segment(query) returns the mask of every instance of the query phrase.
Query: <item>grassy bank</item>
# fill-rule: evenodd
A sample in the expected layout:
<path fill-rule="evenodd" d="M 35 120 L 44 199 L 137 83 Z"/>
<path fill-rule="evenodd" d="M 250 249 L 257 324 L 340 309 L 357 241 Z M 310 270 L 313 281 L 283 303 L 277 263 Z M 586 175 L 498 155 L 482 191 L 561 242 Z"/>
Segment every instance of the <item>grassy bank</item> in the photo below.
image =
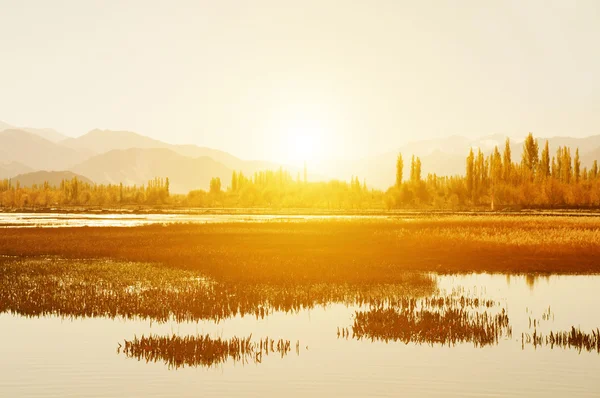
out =
<path fill-rule="evenodd" d="M 391 219 L 248 223 L 154 226 L 127 228 L 100 227 L 43 229 L 5 229 L 0 231 L 0 254 L 19 257 L 56 256 L 67 258 L 108 258 L 125 261 L 152 262 L 197 271 L 220 280 L 243 282 L 285 283 L 289 282 L 386 283 L 401 280 L 403 271 L 547 273 L 600 273 L 600 217 L 535 216 L 438 216 L 397 220 Z"/>

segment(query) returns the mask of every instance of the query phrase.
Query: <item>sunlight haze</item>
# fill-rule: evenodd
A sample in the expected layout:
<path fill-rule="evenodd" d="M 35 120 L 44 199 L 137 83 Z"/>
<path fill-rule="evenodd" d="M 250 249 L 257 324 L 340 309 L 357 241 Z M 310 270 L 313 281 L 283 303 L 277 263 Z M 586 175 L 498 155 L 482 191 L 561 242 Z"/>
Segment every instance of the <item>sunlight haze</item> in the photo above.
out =
<path fill-rule="evenodd" d="M 410 141 L 456 134 L 471 137 L 497 133 L 521 138 L 529 131 L 545 137 L 557 135 L 583 136 L 600 133 L 600 51 L 600 4 L 595 1 L 459 1 L 381 1 L 377 2 L 309 1 L 295 3 L 276 1 L 179 1 L 176 8 L 168 2 L 144 1 L 22 1 L 0 0 L 0 46 L 3 55 L 0 64 L 0 120 L 21 126 L 50 127 L 71 136 L 79 136 L 95 128 L 133 131 L 171 143 L 191 143 L 223 150 L 245 159 L 260 159 L 295 164 L 327 158 L 357 158 L 388 151 Z"/>

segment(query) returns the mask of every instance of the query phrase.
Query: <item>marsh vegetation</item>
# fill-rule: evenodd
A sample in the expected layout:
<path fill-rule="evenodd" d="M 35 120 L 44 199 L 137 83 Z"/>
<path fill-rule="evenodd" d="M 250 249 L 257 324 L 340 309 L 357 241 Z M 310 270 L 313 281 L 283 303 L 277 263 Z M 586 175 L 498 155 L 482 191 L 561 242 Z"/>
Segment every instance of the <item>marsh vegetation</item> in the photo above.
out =
<path fill-rule="evenodd" d="M 252 340 L 252 335 L 244 338 L 234 337 L 230 339 L 212 338 L 208 335 L 184 336 L 171 335 L 167 336 L 142 336 L 140 337 L 135 336 L 132 340 L 125 340 L 123 345 L 119 344 L 118 353 L 123 352 L 127 357 L 148 362 L 154 362 L 163 361 L 169 368 L 176 369 L 187 366 L 192 367 L 200 366 L 205 367 L 212 367 L 223 363 L 228 360 L 235 362 L 260 364 L 265 357 L 277 355 L 282 359 L 292 351 L 292 344 L 289 340 L 264 338 L 257 342 Z M 299 356 L 300 350 L 300 344 L 298 340 L 295 345 L 295 351 Z"/>
<path fill-rule="evenodd" d="M 395 341 L 400 341 L 405 343 L 453 345 L 467 342 L 477 347 L 497 344 L 500 338 L 512 338 L 512 330 L 507 312 L 504 308 L 498 309 L 493 301 L 461 296 L 460 298 L 448 297 L 435 297 L 417 300 L 404 300 L 395 305 L 387 307 L 382 306 L 363 311 L 355 311 L 352 329 L 352 338 L 360 339 L 381 340 L 386 342 Z"/>
<path fill-rule="evenodd" d="M 253 284 L 237 282 L 226 283 L 213 280 L 196 271 L 161 266 L 156 264 L 107 261 L 77 260 L 73 261 L 51 258 L 47 259 L 0 259 L 0 312 L 6 311 L 28 316 L 58 315 L 64 317 L 99 317 L 142 318 L 157 321 L 175 320 L 180 321 L 211 320 L 217 321 L 231 317 L 248 315 L 263 318 L 273 312 L 293 312 L 336 303 L 351 305 L 373 304 L 400 300 L 404 297 L 426 295 L 435 291 L 435 281 L 431 276 L 415 273 L 407 273 L 396 284 L 378 284 L 360 285 L 327 283 L 301 284 L 288 283 L 271 285 L 263 283 Z"/>
<path fill-rule="evenodd" d="M 0 235 L 0 253 L 20 257 L 55 256 L 72 259 L 109 259 L 126 261 L 158 263 L 165 266 L 196 271 L 221 281 L 279 284 L 284 283 L 389 283 L 402 282 L 406 271 L 429 271 L 445 273 L 488 272 L 527 273 L 600 273 L 600 220 L 596 217 L 540 216 L 418 216 L 398 219 L 312 220 L 212 224 L 154 225 L 133 228 L 89 227 L 84 230 L 69 228 L 47 229 L 4 229 Z"/>

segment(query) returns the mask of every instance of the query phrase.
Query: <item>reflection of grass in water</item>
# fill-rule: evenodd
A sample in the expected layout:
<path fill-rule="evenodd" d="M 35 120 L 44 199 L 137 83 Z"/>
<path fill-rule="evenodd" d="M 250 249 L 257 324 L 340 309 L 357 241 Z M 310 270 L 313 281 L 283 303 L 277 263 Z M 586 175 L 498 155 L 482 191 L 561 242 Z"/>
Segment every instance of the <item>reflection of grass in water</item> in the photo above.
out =
<path fill-rule="evenodd" d="M 564 349 L 569 348 L 575 349 L 580 352 L 584 350 L 590 352 L 595 351 L 600 354 L 600 329 L 593 330 L 589 333 L 582 332 L 580 328 L 576 328 L 572 326 L 570 331 L 552 331 L 548 334 L 538 333 L 537 329 L 534 329 L 533 333 L 522 333 L 522 348 L 524 349 L 526 345 L 531 345 L 535 348 L 545 346 L 554 349 L 555 347 Z"/>
<path fill-rule="evenodd" d="M 373 308 L 367 311 L 356 311 L 352 330 L 352 337 L 358 339 L 366 339 L 386 341 L 400 341 L 404 342 L 451 345 L 461 342 L 471 342 L 476 346 L 484 346 L 497 344 L 500 338 L 512 336 L 512 331 L 508 316 L 503 308 L 499 313 L 492 313 L 487 310 L 495 305 L 492 301 L 483 300 L 461 297 L 447 297 L 417 300 L 410 300 L 398 306 Z M 342 337 L 348 337 L 348 332 L 342 330 Z"/>
<path fill-rule="evenodd" d="M 228 360 L 245 363 L 251 362 L 256 363 L 262 363 L 263 355 L 276 354 L 282 358 L 291 352 L 291 341 L 282 339 L 276 340 L 266 338 L 256 342 L 251 341 L 251 336 L 244 338 L 233 337 L 227 340 L 219 338 L 211 339 L 208 335 L 186 336 L 182 337 L 174 335 L 168 336 L 157 336 L 151 335 L 146 338 L 143 334 L 139 339 L 136 335 L 133 340 L 123 342 L 124 346 L 119 345 L 118 352 L 122 351 L 128 357 L 149 362 L 163 361 L 171 368 L 175 369 L 186 366 L 197 366 L 210 367 L 223 363 Z M 299 354 L 299 342 L 296 342 L 296 353 Z"/>
<path fill-rule="evenodd" d="M 584 332 L 579 328 L 572 326 L 569 331 L 558 331 L 552 330 L 548 332 L 539 331 L 538 328 L 544 328 L 542 324 L 548 322 L 554 322 L 554 314 L 549 306 L 542 314 L 540 318 L 535 318 L 529 317 L 529 332 L 522 332 L 521 337 L 522 348 L 525 349 L 526 345 L 532 345 L 536 349 L 540 347 L 559 348 L 566 349 L 571 348 L 580 352 L 585 351 L 591 352 L 595 351 L 600 354 L 600 328 L 592 329 L 591 333 Z"/>
<path fill-rule="evenodd" d="M 393 284 L 369 284 L 359 285 L 326 283 L 314 284 L 282 283 L 278 284 L 220 283 L 203 278 L 196 272 L 151 264 L 96 261 L 47 259 L 49 260 L 0 260 L 0 312 L 10 311 L 29 316 L 52 314 L 71 316 L 143 317 L 158 320 L 166 320 L 172 317 L 178 320 L 190 320 L 207 319 L 218 320 L 238 315 L 251 315 L 263 317 L 274 311 L 296 311 L 330 303 L 363 304 L 381 303 L 411 295 L 423 295 L 432 293 L 435 289 L 435 280 L 430 276 L 414 273 L 406 273 L 397 278 L 400 282 Z"/>

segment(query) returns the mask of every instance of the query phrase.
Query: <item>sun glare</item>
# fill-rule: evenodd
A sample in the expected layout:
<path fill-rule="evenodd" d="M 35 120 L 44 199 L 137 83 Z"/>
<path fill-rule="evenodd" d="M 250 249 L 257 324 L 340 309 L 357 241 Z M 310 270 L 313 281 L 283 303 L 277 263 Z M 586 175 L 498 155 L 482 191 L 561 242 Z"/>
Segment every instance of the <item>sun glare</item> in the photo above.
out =
<path fill-rule="evenodd" d="M 288 157 L 288 161 L 294 163 L 301 163 L 305 161 L 313 161 L 321 157 L 324 150 L 323 145 L 325 132 L 321 126 L 315 123 L 305 121 L 297 124 L 289 128 L 286 135 L 286 152 Z"/>

